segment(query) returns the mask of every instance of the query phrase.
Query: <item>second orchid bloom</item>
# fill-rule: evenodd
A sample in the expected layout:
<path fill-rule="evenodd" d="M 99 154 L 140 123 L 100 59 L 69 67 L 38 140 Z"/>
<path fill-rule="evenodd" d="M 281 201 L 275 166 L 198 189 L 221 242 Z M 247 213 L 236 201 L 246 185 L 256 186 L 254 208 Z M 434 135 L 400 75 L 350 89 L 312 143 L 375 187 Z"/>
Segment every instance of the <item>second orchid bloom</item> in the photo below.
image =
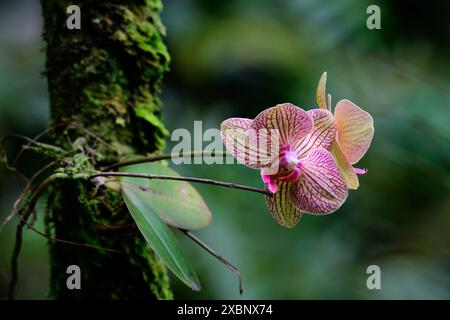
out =
<path fill-rule="evenodd" d="M 221 126 L 222 138 L 226 147 L 233 157 L 248 167 L 261 170 L 261 177 L 271 195 L 266 197 L 266 203 L 272 215 L 278 223 L 286 227 L 294 227 L 305 213 L 322 215 L 334 212 L 343 204 L 347 197 L 349 188 L 355 190 L 358 186 L 357 173 L 366 173 L 360 169 L 353 168 L 352 165 L 361 159 L 370 145 L 373 135 L 373 120 L 369 114 L 347 100 L 342 100 L 337 104 L 334 116 L 330 111 L 331 106 L 325 103 L 325 89 L 326 73 L 321 78 L 317 92 L 317 101 L 320 108 L 306 111 L 290 103 L 281 104 L 263 111 L 253 119 L 239 118 L 231 118 L 224 121 Z"/>

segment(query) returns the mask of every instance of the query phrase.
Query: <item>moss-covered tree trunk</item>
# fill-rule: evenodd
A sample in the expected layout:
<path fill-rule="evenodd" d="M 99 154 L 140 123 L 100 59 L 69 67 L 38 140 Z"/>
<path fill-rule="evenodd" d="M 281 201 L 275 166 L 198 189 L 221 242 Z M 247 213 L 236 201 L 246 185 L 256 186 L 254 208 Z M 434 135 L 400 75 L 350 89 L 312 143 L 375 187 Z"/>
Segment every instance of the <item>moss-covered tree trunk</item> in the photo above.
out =
<path fill-rule="evenodd" d="M 162 148 L 166 131 L 161 121 L 159 93 L 162 76 L 168 68 L 169 56 L 162 40 L 164 29 L 160 21 L 161 0 L 126 0 L 92 1 L 42 0 L 47 58 L 46 62 L 52 126 L 51 142 L 67 150 L 68 154 L 60 163 L 66 170 L 81 168 L 99 168 L 117 161 L 126 154 L 145 154 Z M 126 209 L 119 193 L 105 188 L 97 188 L 89 182 L 67 180 L 53 186 L 48 199 L 47 232 L 57 238 L 118 250 L 122 253 L 112 253 L 106 251 L 54 242 L 50 243 L 51 270 L 50 297 L 58 299 L 139 299 L 172 298 L 166 269 L 152 253 L 139 233 Z M 74 3 L 81 8 L 81 30 L 70 30 L 66 27 L 67 7 Z M 66 272 L 68 265 L 78 265 L 81 270 L 81 290 L 69 290 L 65 284 L 68 276 Z"/>

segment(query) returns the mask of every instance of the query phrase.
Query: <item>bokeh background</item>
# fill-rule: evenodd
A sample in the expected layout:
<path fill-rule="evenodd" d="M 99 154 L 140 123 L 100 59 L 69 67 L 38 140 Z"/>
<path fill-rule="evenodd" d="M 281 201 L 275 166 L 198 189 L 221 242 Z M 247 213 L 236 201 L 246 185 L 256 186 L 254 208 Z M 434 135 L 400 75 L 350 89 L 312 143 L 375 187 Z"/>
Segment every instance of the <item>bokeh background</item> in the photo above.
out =
<path fill-rule="evenodd" d="M 264 1 L 226 0 L 222 1 L 164 0 L 163 21 L 167 28 L 167 41 L 172 57 L 171 72 L 166 76 L 163 91 L 165 121 L 169 129 L 184 128 L 193 130 L 193 120 L 202 120 L 204 129 L 218 127 L 223 119 L 234 116 L 253 118 L 260 111 L 281 102 L 291 102 L 306 109 L 315 107 L 315 89 L 322 71 L 328 71 L 328 89 L 335 102 L 346 97 L 372 114 L 375 122 L 375 136 L 371 148 L 359 165 L 369 169 L 369 173 L 362 177 L 359 190 L 350 193 L 348 200 L 336 214 L 320 217 L 305 215 L 296 228 L 289 230 L 277 225 L 268 212 L 261 195 L 202 185 L 196 185 L 213 213 L 213 222 L 208 228 L 196 234 L 240 268 L 244 278 L 245 292 L 243 298 L 286 299 L 450 299 L 450 293 L 450 23 L 447 16 L 450 11 L 450 2 L 440 1 L 425 4 L 421 1 L 302 0 Z M 45 77 L 40 6 L 37 0 L 0 1 L 0 136 L 12 133 L 34 136 L 46 127 L 48 120 L 48 99 Z M 198 273 L 203 285 L 202 292 L 193 292 L 173 278 L 175 298 L 239 298 L 237 276 L 180 234 L 180 240 Z M 47 299 L 49 264 L 45 239 L 27 230 L 20 260 L 17 298 Z M 239 165 L 189 165 L 175 168 L 183 174 L 261 186 L 259 173 Z M 0 235 L 0 299 L 5 297 L 16 221 L 12 221 Z M 12 174 L 0 166 L 0 219 L 8 215 L 19 188 Z M 371 3 L 381 6 L 381 30 L 368 30 L 366 9 Z M 381 290 L 368 290 L 366 269 L 371 263 L 381 267 Z M 38 166 L 32 154 L 26 154 L 21 164 L 24 171 L 30 173 Z M 20 141 L 9 141 L 8 152 L 17 152 Z"/>

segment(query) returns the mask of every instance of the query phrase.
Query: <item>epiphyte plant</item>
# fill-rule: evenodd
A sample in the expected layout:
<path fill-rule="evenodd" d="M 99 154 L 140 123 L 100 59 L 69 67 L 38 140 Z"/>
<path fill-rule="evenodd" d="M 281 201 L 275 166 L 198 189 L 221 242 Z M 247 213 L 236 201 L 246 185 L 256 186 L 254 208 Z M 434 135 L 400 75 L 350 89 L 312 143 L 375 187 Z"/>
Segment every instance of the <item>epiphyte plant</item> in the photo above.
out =
<path fill-rule="evenodd" d="M 276 172 L 271 172 L 271 163 L 247 161 L 243 162 L 249 167 L 261 170 L 262 179 L 271 195 L 266 196 L 266 203 L 275 220 L 283 226 L 292 227 L 296 225 L 305 211 L 315 214 L 326 214 L 337 210 L 347 198 L 348 191 L 329 150 L 336 134 L 336 127 L 331 113 L 326 110 L 314 109 L 307 112 L 293 104 L 285 103 L 268 109 L 260 113 L 254 120 L 235 118 L 228 119 L 222 123 L 224 143 L 233 156 L 240 158 L 244 155 L 249 156 L 251 152 L 258 151 L 258 147 L 248 145 L 264 140 L 260 135 L 260 130 L 265 129 L 278 132 L 278 138 L 270 137 L 267 141 L 279 140 L 279 150 L 274 160 L 277 168 Z M 245 150 L 235 147 L 236 143 L 245 146 Z M 250 132 L 250 136 L 245 135 Z"/>
<path fill-rule="evenodd" d="M 25 225 L 52 241 L 113 253 L 121 253 L 114 248 L 104 248 L 88 243 L 78 243 L 74 241 L 52 237 L 36 228 L 29 219 L 33 214 L 37 202 L 47 188 L 59 180 L 83 180 L 101 188 L 107 188 L 121 193 L 125 204 L 136 225 L 151 248 L 161 260 L 181 281 L 194 290 L 201 290 L 200 282 L 192 266 L 183 253 L 170 227 L 180 230 L 197 244 L 218 259 L 239 276 L 239 287 L 242 294 L 242 279 L 238 269 L 190 232 L 207 227 L 211 220 L 211 213 L 201 196 L 189 182 L 202 183 L 264 194 L 268 209 L 279 224 L 290 228 L 296 225 L 304 213 L 323 215 L 336 211 L 345 201 L 348 195 L 348 189 L 357 189 L 359 185 L 357 174 L 366 174 L 366 170 L 352 167 L 364 156 L 370 145 L 374 132 L 372 117 L 349 100 L 340 100 L 331 114 L 331 96 L 325 93 L 326 73 L 320 79 L 316 95 L 319 108 L 306 111 L 290 103 L 279 104 L 263 111 L 253 119 L 233 118 L 225 120 L 221 126 L 221 136 L 226 147 L 233 157 L 248 167 L 260 170 L 265 189 L 216 180 L 181 176 L 167 165 L 164 160 L 187 157 L 221 157 L 229 155 L 223 152 L 196 151 L 170 154 L 157 153 L 146 156 L 129 156 L 120 162 L 104 168 L 93 168 L 87 165 L 82 141 L 77 143 L 77 155 L 67 160 L 73 150 L 66 151 L 22 136 L 39 152 L 53 154 L 57 160 L 36 173 L 29 181 L 14 204 L 12 214 L 3 223 L 0 229 L 16 214 L 20 219 L 17 227 L 16 242 L 12 259 L 12 276 L 8 296 L 13 297 L 17 276 L 17 259 L 20 253 L 22 230 Z M 55 167 L 54 172 L 38 183 L 33 182 L 46 170 Z M 4 155 L 4 161 L 11 170 L 16 170 Z"/>
<path fill-rule="evenodd" d="M 373 120 L 370 115 L 348 100 L 340 100 L 336 106 L 334 116 L 331 112 L 331 96 L 328 95 L 328 107 L 325 101 L 326 72 L 319 81 L 316 95 L 319 108 L 306 111 L 290 103 L 281 104 L 263 111 L 253 120 L 244 118 L 231 118 L 224 121 L 221 126 L 223 140 L 226 147 L 235 158 L 248 167 L 261 170 L 262 179 L 271 195 L 266 196 L 266 203 L 276 221 L 286 227 L 294 227 L 305 213 L 320 215 L 333 213 L 345 202 L 349 189 L 356 189 L 359 184 L 356 174 L 365 174 L 366 170 L 351 167 L 359 161 L 369 148 L 374 133 Z M 275 156 L 268 161 L 267 149 L 275 149 Z"/>

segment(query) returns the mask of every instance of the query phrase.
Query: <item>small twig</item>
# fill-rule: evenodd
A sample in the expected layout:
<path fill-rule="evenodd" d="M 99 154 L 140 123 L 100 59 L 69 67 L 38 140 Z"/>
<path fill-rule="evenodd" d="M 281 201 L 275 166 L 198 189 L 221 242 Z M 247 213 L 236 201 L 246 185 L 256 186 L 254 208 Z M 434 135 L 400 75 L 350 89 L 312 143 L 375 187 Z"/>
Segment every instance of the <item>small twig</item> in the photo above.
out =
<path fill-rule="evenodd" d="M 8 135 L 2 138 L 2 144 L 5 154 L 5 158 L 6 166 L 8 169 L 22 177 L 27 182 L 27 177 L 16 168 L 16 164 L 23 153 L 31 144 L 36 144 L 38 140 L 56 128 L 61 126 L 65 124 L 65 122 L 61 122 L 53 125 L 47 128 L 32 138 L 25 137 L 20 135 Z M 9 165 L 8 160 L 6 153 L 6 143 L 9 138 L 16 138 L 28 140 L 28 144 L 22 147 L 20 151 L 19 151 L 11 165 Z"/>
<path fill-rule="evenodd" d="M 36 193 L 34 194 L 35 200 L 31 196 L 29 205 L 27 207 L 27 211 L 22 215 L 20 215 L 17 209 L 18 204 L 22 201 L 23 197 L 28 191 L 31 187 L 33 180 L 37 177 L 43 172 L 52 166 L 57 162 L 54 161 L 49 163 L 36 172 L 30 179 L 23 191 L 21 196 L 16 201 L 14 206 L 13 213 L 19 215 L 22 223 L 26 224 L 28 228 L 50 240 L 62 243 L 93 248 L 116 253 L 123 253 L 117 250 L 105 248 L 92 245 L 75 242 L 47 236 L 45 233 L 34 228 L 33 224 L 26 221 L 28 217 L 28 212 L 32 213 L 36 205 L 37 201 L 45 188 L 53 182 L 49 182 L 46 186 L 42 187 L 42 192 L 36 195 Z M 60 178 L 60 176 L 55 176 L 56 178 Z"/>
<path fill-rule="evenodd" d="M 30 190 L 35 179 L 48 169 L 55 165 L 59 159 L 55 159 L 57 160 L 52 161 L 45 165 L 32 175 L 29 180 L 26 176 L 23 176 L 27 183 L 16 200 L 13 206 L 13 212 L 7 217 L 6 218 L 0 226 L 0 233 L 1 233 L 4 227 L 10 220 L 14 215 L 19 213 L 18 212 L 17 207 L 26 195 L 29 190 Z M 15 168 L 15 163 L 18 159 L 17 156 L 13 163 L 13 167 L 12 168 L 17 171 Z M 71 151 L 68 151 L 61 155 L 61 156 L 65 156 L 71 153 Z M 20 184 L 19 187 L 20 189 Z"/>
<path fill-rule="evenodd" d="M 43 232 L 37 229 L 29 223 L 25 221 L 23 217 L 20 217 L 21 220 L 17 228 L 15 245 L 12 258 L 11 259 L 11 264 L 12 274 L 8 294 L 8 299 L 13 300 L 14 296 L 15 284 L 17 283 L 18 273 L 18 258 L 21 249 L 22 241 L 23 226 L 26 225 L 33 231 L 49 240 L 64 244 L 77 246 L 90 248 L 114 253 L 123 254 L 121 251 L 114 249 L 96 246 L 94 245 L 66 240 L 61 239 L 54 237 L 50 237 Z"/>
<path fill-rule="evenodd" d="M 92 137 L 105 146 L 111 150 L 117 153 L 119 156 L 122 155 L 119 151 L 118 151 L 110 144 L 96 134 L 87 129 L 82 127 L 75 123 L 71 124 L 71 128 L 72 127 L 79 130 Z"/>
<path fill-rule="evenodd" d="M 57 128 L 65 124 L 65 122 L 59 122 L 61 123 L 57 123 L 47 128 L 32 138 L 33 142 L 36 142 L 44 136 L 52 131 Z M 18 154 L 16 156 L 12 164 L 15 167 L 19 159 L 25 150 L 27 150 L 27 148 L 25 148 L 31 144 L 30 142 L 28 145 L 22 146 L 22 148 Z"/>
<path fill-rule="evenodd" d="M 202 247 L 202 248 L 213 256 L 224 264 L 232 271 L 237 274 L 239 281 L 239 291 L 242 296 L 243 290 L 243 283 L 242 276 L 240 272 L 237 267 L 236 267 L 215 251 L 201 240 L 188 231 L 187 230 L 179 229 L 181 231 L 188 237 Z"/>
<path fill-rule="evenodd" d="M 49 236 L 43 232 L 37 229 L 29 223 L 25 221 L 25 223 L 29 229 L 51 241 L 54 241 L 60 243 L 77 246 L 90 248 L 109 252 L 122 254 L 124 252 L 114 249 L 97 246 L 90 244 L 71 241 Z"/>
<path fill-rule="evenodd" d="M 8 297 L 11 301 L 14 297 L 14 293 L 15 287 L 17 281 L 18 273 L 18 257 L 20 253 L 22 242 L 22 238 L 23 228 L 28 218 L 35 206 L 39 198 L 45 189 L 59 177 L 56 175 L 52 175 L 47 178 L 37 187 L 36 191 L 32 194 L 24 211 L 22 215 L 19 214 L 21 220 L 17 226 L 15 243 L 11 260 L 11 279 L 8 293 Z"/>
<path fill-rule="evenodd" d="M 4 161 L 6 167 L 9 171 L 13 172 L 16 176 L 20 176 L 24 181 L 28 181 L 26 175 L 16 168 L 15 164 L 17 161 L 17 155 L 16 158 L 11 165 L 9 162 L 6 147 L 7 140 L 11 138 L 15 138 L 15 136 L 11 135 L 7 135 L 2 138 L 2 145 Z M 23 145 L 19 153 L 20 155 L 24 150 Z M 20 184 L 18 180 L 19 179 L 16 179 L 19 186 L 20 188 Z"/>
<path fill-rule="evenodd" d="M 38 147 L 42 147 L 53 150 L 54 152 L 58 152 L 62 151 L 62 149 L 58 147 L 53 145 L 40 142 L 26 136 L 21 135 L 17 134 L 9 134 L 3 138 L 3 144 L 4 144 L 6 140 L 13 137 L 16 138 L 24 140 L 28 142 L 29 143 L 21 148 L 24 148 L 31 147 L 31 145 L 34 145 Z"/>
<path fill-rule="evenodd" d="M 193 158 L 198 157 L 204 157 L 227 156 L 229 153 L 222 151 L 213 152 L 197 151 L 192 151 L 188 152 L 182 152 L 178 153 L 164 154 L 152 155 L 124 161 L 116 163 L 104 168 L 102 171 L 110 171 L 110 170 L 129 165 L 137 164 L 142 163 L 153 162 L 170 159 L 177 158 L 189 157 Z"/>
<path fill-rule="evenodd" d="M 14 294 L 15 286 L 17 281 L 18 273 L 18 257 L 20 253 L 22 242 L 22 238 L 23 226 L 20 222 L 18 226 L 17 226 L 15 243 L 13 253 L 11 259 L 11 279 L 9 284 L 8 297 L 9 301 L 14 299 Z"/>
<path fill-rule="evenodd" d="M 28 181 L 21 193 L 15 202 L 13 208 L 12 213 L 8 216 L 5 219 L 0 226 L 0 233 L 1 233 L 6 224 L 16 215 L 18 214 L 18 212 L 17 207 L 29 191 L 31 188 L 32 184 L 37 177 L 42 173 L 53 166 L 57 162 L 53 161 L 44 166 L 36 172 L 33 175 Z"/>
<path fill-rule="evenodd" d="M 185 181 L 220 186 L 243 190 L 250 191 L 263 194 L 268 196 L 272 195 L 268 190 L 253 187 L 227 182 L 219 181 L 208 179 L 192 177 L 161 175 L 150 174 L 136 173 L 114 172 L 97 172 L 89 176 L 90 179 L 93 179 L 97 177 L 114 176 L 130 177 L 150 179 L 172 180 L 181 181 Z"/>
<path fill-rule="evenodd" d="M 37 190 L 33 193 L 28 201 L 28 204 L 23 213 L 21 214 L 17 212 L 20 219 L 16 232 L 16 239 L 12 257 L 11 258 L 11 279 L 9 287 L 8 296 L 10 300 L 14 299 L 14 291 L 18 276 L 18 257 L 21 251 L 23 227 L 26 225 L 35 232 L 47 238 L 47 239 L 65 244 L 80 246 L 117 253 L 122 253 L 120 250 L 101 247 L 89 244 L 79 243 L 77 242 L 50 237 L 27 222 L 28 217 L 33 211 L 39 198 L 48 186 L 58 179 L 65 177 L 54 173 L 46 179 L 35 189 Z M 15 206 L 15 210 L 17 210 Z"/>
<path fill-rule="evenodd" d="M 28 217 L 31 213 L 40 197 L 47 187 L 57 180 L 65 177 L 60 174 L 53 174 L 46 178 L 35 190 L 32 194 L 27 202 L 29 202 L 28 203 L 24 211 L 21 216 L 24 221 L 26 221 Z M 22 222 L 23 226 L 24 222 Z"/>
<path fill-rule="evenodd" d="M 40 143 L 38 142 L 32 138 L 23 135 L 17 134 L 9 134 L 5 136 L 4 136 L 2 140 L 2 144 L 5 146 L 6 145 L 6 141 L 11 138 L 21 139 L 27 141 L 30 145 L 32 144 L 37 145 Z"/>
<path fill-rule="evenodd" d="M 24 181 L 28 181 L 28 178 L 21 171 L 17 169 L 17 163 L 24 152 L 33 144 L 37 144 L 37 141 L 50 132 L 56 128 L 61 126 L 65 124 L 65 122 L 61 122 L 52 125 L 41 132 L 32 138 L 28 138 L 23 136 L 8 135 L 2 138 L 2 145 L 4 150 L 5 156 L 5 164 L 8 170 L 12 171 L 14 173 L 19 189 L 21 188 L 18 177 L 21 177 Z M 8 157 L 6 153 L 6 143 L 9 138 L 17 138 L 24 139 L 28 141 L 28 145 L 23 145 L 10 166 L 8 161 Z M 4 225 L 0 226 L 0 232 Z M 8 220 L 9 216 L 5 221 L 7 224 Z"/>

